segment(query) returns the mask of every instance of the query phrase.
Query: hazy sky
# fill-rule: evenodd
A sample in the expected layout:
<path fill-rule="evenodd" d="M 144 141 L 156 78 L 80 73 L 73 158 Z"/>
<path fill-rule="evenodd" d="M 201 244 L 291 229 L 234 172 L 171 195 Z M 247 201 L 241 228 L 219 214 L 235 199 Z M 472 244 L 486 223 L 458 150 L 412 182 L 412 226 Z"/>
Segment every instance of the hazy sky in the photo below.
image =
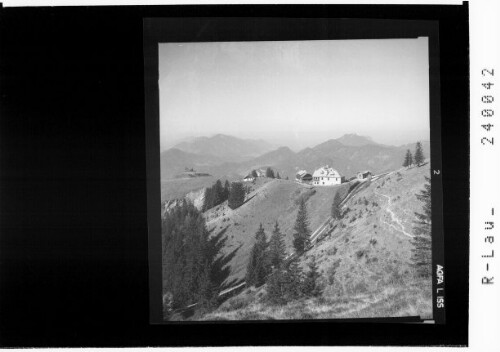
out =
<path fill-rule="evenodd" d="M 429 139 L 429 99 L 428 38 L 411 39 L 306 41 L 266 42 L 190 43 L 159 44 L 160 131 L 161 149 L 169 147 L 179 140 L 187 137 L 208 136 L 219 133 L 245 138 L 260 138 L 279 145 L 286 145 L 294 149 L 310 146 L 350 133 L 370 136 L 378 143 L 400 145 L 422 139 Z"/>

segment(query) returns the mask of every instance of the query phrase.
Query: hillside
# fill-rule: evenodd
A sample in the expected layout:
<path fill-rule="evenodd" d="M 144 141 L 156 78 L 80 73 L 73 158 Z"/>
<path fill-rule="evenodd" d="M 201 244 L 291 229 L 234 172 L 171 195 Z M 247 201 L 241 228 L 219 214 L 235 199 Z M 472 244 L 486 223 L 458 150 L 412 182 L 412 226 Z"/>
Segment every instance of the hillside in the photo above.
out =
<path fill-rule="evenodd" d="M 286 306 L 273 306 L 265 300 L 266 285 L 258 289 L 248 289 L 227 301 L 215 311 L 205 316 L 204 320 L 259 319 L 312 319 L 415 316 L 429 319 L 432 315 L 432 296 L 431 279 L 418 279 L 414 277 L 410 263 L 412 244 L 414 212 L 422 212 L 422 203 L 414 196 L 423 189 L 426 177 L 430 174 L 429 163 L 419 168 L 401 169 L 372 182 L 364 189 L 352 197 L 345 206 L 343 219 L 335 223 L 333 229 L 315 246 L 299 259 L 303 268 L 313 256 L 318 263 L 321 276 L 320 281 L 324 287 L 322 297 L 289 302 Z M 253 206 L 236 214 L 241 223 L 245 222 L 245 232 L 252 231 L 248 236 L 253 236 L 259 221 L 263 222 L 267 231 L 274 217 L 277 217 L 285 230 L 289 246 L 295 211 L 286 207 L 293 203 L 295 188 L 288 182 L 274 182 Z M 328 213 L 333 190 L 317 190 L 316 194 L 310 197 L 307 203 L 313 229 Z M 265 196 L 278 198 L 277 204 L 287 204 L 271 215 L 260 211 L 260 203 L 271 202 Z M 241 256 L 234 269 L 236 277 L 243 275 L 245 255 Z M 247 240 L 246 249 L 252 241 L 241 232 L 233 231 L 232 236 Z M 269 213 L 274 210 L 265 207 Z M 299 194 L 306 191 L 299 189 Z"/>
<path fill-rule="evenodd" d="M 348 184 L 312 189 L 292 181 L 273 179 L 262 179 L 257 183 L 255 191 L 250 194 L 251 199 L 239 208 L 232 210 L 225 203 L 210 210 L 205 213 L 208 228 L 220 230 L 227 227 L 228 244 L 227 253 L 235 248 L 240 247 L 239 251 L 231 263 L 231 274 L 228 281 L 244 279 L 246 268 L 251 248 L 254 243 L 254 236 L 261 222 L 266 230 L 266 235 L 270 238 L 273 226 L 277 220 L 281 229 L 286 236 L 285 241 L 289 252 L 292 253 L 293 228 L 300 198 L 304 197 L 307 201 L 307 207 L 309 214 L 310 228 L 314 229 L 328 218 L 335 193 L 339 190 L 344 195 L 348 188 Z"/>

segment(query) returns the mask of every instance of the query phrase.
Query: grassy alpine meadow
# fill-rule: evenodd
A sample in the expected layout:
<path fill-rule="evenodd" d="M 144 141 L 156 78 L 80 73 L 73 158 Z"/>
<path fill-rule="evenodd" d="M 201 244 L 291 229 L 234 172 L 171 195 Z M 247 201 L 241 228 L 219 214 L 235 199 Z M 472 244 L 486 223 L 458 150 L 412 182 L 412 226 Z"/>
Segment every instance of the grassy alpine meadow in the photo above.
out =
<path fill-rule="evenodd" d="M 370 185 L 351 198 L 342 210 L 342 219 L 335 222 L 322 240 L 299 257 L 298 264 L 302 273 L 307 273 L 309 264 L 313 259 L 317 264 L 319 275 L 317 279 L 322 294 L 313 297 L 301 296 L 284 302 L 276 303 L 269 299 L 268 282 L 258 288 L 250 287 L 239 294 L 226 300 L 216 310 L 195 319 L 208 320 L 325 319 L 338 319 L 419 316 L 423 319 L 432 319 L 432 286 L 430 277 L 423 277 L 417 273 L 412 262 L 414 227 L 412 220 L 412 212 L 422 212 L 423 204 L 416 198 L 416 194 L 423 189 L 430 171 L 428 164 L 420 167 L 403 168 L 371 182 Z M 312 207 L 315 203 L 309 202 L 310 211 L 314 211 Z M 248 269 L 242 265 L 242 271 Z"/>

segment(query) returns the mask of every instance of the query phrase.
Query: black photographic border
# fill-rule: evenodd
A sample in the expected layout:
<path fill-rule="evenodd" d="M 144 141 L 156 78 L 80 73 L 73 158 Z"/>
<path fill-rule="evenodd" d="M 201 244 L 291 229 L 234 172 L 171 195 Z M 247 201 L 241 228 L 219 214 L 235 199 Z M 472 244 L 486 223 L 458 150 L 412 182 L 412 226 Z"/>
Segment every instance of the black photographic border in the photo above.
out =
<path fill-rule="evenodd" d="M 234 18 L 206 17 L 192 18 L 144 18 L 145 91 L 145 95 L 148 201 L 148 222 L 150 267 L 150 315 L 152 324 L 201 324 L 214 323 L 219 324 L 236 323 L 219 321 L 213 322 L 165 322 L 162 317 L 161 230 L 159 113 L 158 60 L 158 44 L 163 43 L 186 42 L 220 42 L 333 40 L 358 39 L 398 39 L 424 37 L 428 37 L 430 137 L 432 204 L 432 260 L 433 314 L 432 323 L 445 324 L 445 304 L 437 304 L 437 289 L 439 289 L 439 297 L 445 297 L 444 282 L 437 283 L 437 265 L 444 268 L 443 205 L 442 180 L 440 84 L 439 30 L 437 21 L 374 19 L 302 18 L 280 18 L 248 17 Z M 300 320 L 302 322 L 353 322 L 357 321 L 370 322 L 422 322 L 419 317 L 396 317 L 360 319 L 322 319 Z M 292 320 L 258 321 L 264 323 L 297 322 Z"/>

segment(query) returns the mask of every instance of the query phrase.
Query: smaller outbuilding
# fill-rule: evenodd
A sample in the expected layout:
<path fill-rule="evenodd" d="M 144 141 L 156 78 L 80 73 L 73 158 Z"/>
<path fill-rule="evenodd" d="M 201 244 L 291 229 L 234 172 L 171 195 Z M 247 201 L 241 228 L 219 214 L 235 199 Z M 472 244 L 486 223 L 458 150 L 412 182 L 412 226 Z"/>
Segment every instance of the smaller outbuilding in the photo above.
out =
<path fill-rule="evenodd" d="M 255 178 L 252 174 L 248 174 L 247 177 L 246 175 L 244 179 L 243 177 L 243 181 L 246 182 L 252 182 L 256 179 Z"/>
<path fill-rule="evenodd" d="M 301 182 L 308 183 L 312 181 L 312 175 L 305 170 L 301 170 L 299 171 L 298 171 L 295 177 L 297 181 Z"/>
<path fill-rule="evenodd" d="M 372 172 L 370 171 L 362 171 L 357 173 L 357 179 L 360 180 L 364 180 L 371 179 L 372 175 Z"/>

